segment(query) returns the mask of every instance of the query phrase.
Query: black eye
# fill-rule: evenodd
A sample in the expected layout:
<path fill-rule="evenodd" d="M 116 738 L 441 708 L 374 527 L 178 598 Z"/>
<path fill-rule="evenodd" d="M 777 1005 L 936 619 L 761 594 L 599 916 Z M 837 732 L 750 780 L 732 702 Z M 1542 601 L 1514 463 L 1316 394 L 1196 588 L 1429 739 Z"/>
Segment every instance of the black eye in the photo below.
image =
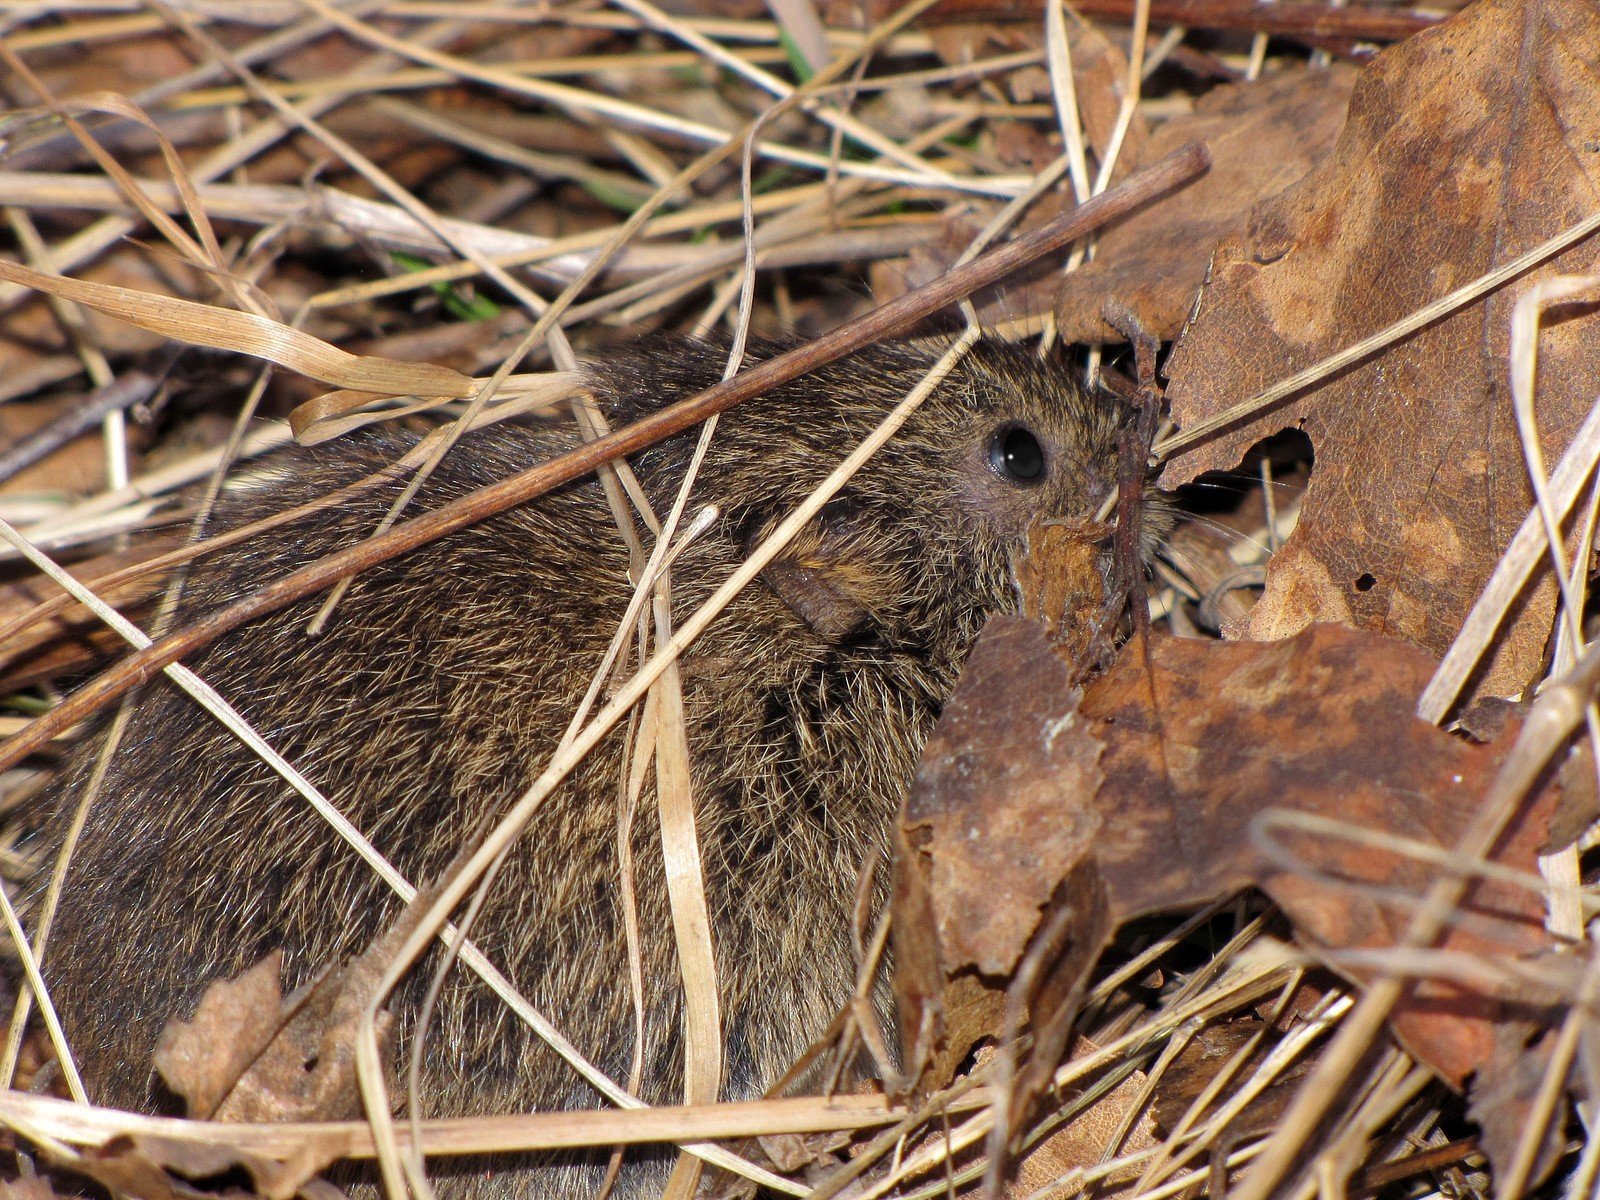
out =
<path fill-rule="evenodd" d="M 989 460 L 992 469 L 1004 478 L 1017 483 L 1030 483 L 1038 481 L 1045 472 L 1045 454 L 1035 436 L 1026 428 L 1018 425 L 1006 425 L 997 430 L 990 441 Z"/>

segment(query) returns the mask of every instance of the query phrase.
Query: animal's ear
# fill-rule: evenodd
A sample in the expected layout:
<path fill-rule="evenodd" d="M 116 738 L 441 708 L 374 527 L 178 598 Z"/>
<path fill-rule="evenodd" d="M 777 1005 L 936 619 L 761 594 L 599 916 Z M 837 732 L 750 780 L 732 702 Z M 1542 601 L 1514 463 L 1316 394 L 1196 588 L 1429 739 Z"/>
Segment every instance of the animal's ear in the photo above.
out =
<path fill-rule="evenodd" d="M 857 630 L 887 600 L 888 578 L 872 559 L 869 545 L 857 524 L 837 510 L 829 514 L 828 510 L 799 532 L 778 557 L 764 569 L 760 578 L 810 627 L 825 639 L 839 642 Z M 753 529 L 747 545 L 752 549 L 771 528 Z"/>

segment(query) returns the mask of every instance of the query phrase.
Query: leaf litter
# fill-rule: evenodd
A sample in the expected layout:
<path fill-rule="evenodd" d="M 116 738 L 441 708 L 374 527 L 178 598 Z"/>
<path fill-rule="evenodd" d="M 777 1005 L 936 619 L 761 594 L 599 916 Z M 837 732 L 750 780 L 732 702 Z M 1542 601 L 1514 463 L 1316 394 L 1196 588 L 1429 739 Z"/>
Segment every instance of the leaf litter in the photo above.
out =
<path fill-rule="evenodd" d="M 1483 1186 L 1467 1165 L 1478 1148 L 1518 1188 L 1566 1162 L 1574 1188 L 1595 1177 L 1595 1155 L 1567 1150 L 1567 1103 L 1586 1105 L 1588 951 L 1550 932 L 1541 863 L 1592 819 L 1593 757 L 1545 773 L 1484 861 L 1452 861 L 1454 837 L 1508 763 L 1532 709 L 1457 706 L 1463 729 L 1446 733 L 1413 715 L 1428 680 L 1532 502 L 1506 381 L 1511 307 L 1530 279 L 1593 268 L 1589 241 L 1550 262 L 1171 460 L 1167 486 L 1231 468 L 1276 431 L 1302 429 L 1315 455 L 1298 525 L 1282 540 L 1267 472 L 1267 590 L 1253 610 L 1225 606 L 1227 643 L 1190 638 L 1207 586 L 1175 579 L 1159 606 L 1172 623 L 1130 641 L 1103 675 L 1085 670 L 1102 606 L 1065 611 L 1051 581 L 1092 553 L 1103 528 L 1040 531 L 1022 569 L 1026 615 L 988 630 L 939 729 L 898 829 L 893 933 L 907 1068 L 951 1125 L 888 1105 L 883 1135 L 789 1132 L 778 1115 L 758 1136 L 772 1166 L 824 1194 L 884 1194 L 902 1179 L 998 1182 L 1026 1144 L 1013 1194 L 1250 1181 L 1249 1165 L 1347 1005 L 1338 989 L 1401 974 L 1411 981 L 1388 1022 L 1399 1045 L 1438 1078 L 1467 1089 L 1478 1142 L 1450 1138 L 1437 1093 L 1411 1104 L 1404 1059 L 1380 1058 L 1341 1127 L 1303 1145 L 1330 1149 L 1365 1128 L 1340 1169 L 1423 1161 L 1457 1192 Z M 1425 305 L 1595 212 L 1597 27 L 1591 4 L 1486 0 L 1374 56 L 1358 36 L 1404 37 L 1440 15 L 1283 3 L 1267 18 L 1201 0 L 1157 17 L 1145 49 L 1100 0 L 1065 25 L 1085 157 L 1117 179 L 1197 136 L 1211 146 L 1210 177 L 1103 232 L 1076 270 L 1040 269 L 980 305 L 991 326 L 1113 346 L 1133 335 L 1177 341 L 1166 363 L 1168 413 L 1180 432 Z M 223 213 L 276 309 L 303 314 L 278 330 L 217 307 L 220 242 L 185 268 L 123 236 L 137 225 L 116 190 L 67 152 L 48 115 L 14 117 L 0 200 L 40 217 L 59 254 L 16 253 L 30 267 L 185 300 L 189 308 L 139 301 L 157 338 L 91 315 L 87 340 L 10 286 L 0 348 L 7 397 L 71 404 L 88 345 L 109 349 L 119 370 L 173 336 L 233 350 L 289 344 L 323 364 L 308 373 L 353 386 L 348 359 L 449 362 L 402 420 L 449 401 L 521 331 L 490 312 L 452 325 L 437 314 L 470 311 L 481 267 L 449 249 L 521 255 L 532 281 L 571 279 L 615 227 L 614 212 L 650 195 L 709 127 L 736 128 L 759 104 L 688 74 L 708 62 L 616 13 L 506 32 L 523 95 L 566 98 L 584 120 L 429 100 L 462 130 L 491 126 L 524 152 L 530 183 L 426 138 L 403 90 L 368 107 L 341 107 L 334 83 L 371 73 L 377 90 L 409 68 L 338 39 L 289 49 L 276 86 L 362 144 L 400 147 L 385 165 L 456 218 L 449 245 L 334 167 L 314 216 L 302 209 L 304 158 L 270 138 L 243 179 L 226 154 L 197 165 L 197 188 L 151 179 L 179 148 L 224 146 L 250 99 L 215 62 L 193 69 L 180 33 L 140 17 L 100 43 L 95 72 L 54 57 L 83 15 L 64 5 L 59 20 L 5 35 L 68 95 L 123 87 L 145 107 L 90 102 L 63 112 L 152 111 L 153 119 L 95 127 L 155 200 L 192 220 Z M 856 115 L 905 142 L 931 118 L 952 120 L 927 168 L 832 149 L 792 116 L 763 132 L 781 170 L 884 178 L 874 201 L 764 252 L 758 323 L 813 330 L 837 323 L 840 304 L 814 278 L 868 256 L 885 295 L 949 264 L 1036 172 L 1066 171 L 1058 77 L 1051 78 L 1043 6 L 976 24 L 952 4 L 897 33 L 862 77 Z M 270 959 L 241 984 L 219 983 L 191 1020 L 169 1026 L 164 1069 L 196 1113 L 325 1120 L 353 1111 L 344 1019 L 278 996 Z M 626 248 L 575 326 L 596 348 L 617 335 L 602 319 L 686 326 L 723 319 L 739 255 L 709 256 L 741 209 L 730 176 L 712 176 Z M 75 1169 L 140 1197 L 209 1194 L 206 1180 L 241 1165 L 261 1195 L 290 1195 L 324 1160 L 83 1135 Z M 1558 458 L 1593 403 L 1594 315 L 1581 302 L 1546 315 L 1536 404 L 1546 452 Z M 1465 700 L 1528 693 L 1547 670 L 1556 591 L 1545 568 L 1500 630 Z M 691 27 L 773 71 L 795 59 L 752 9 L 692 4 Z M 1247 886 L 1274 900 L 1238 899 L 1222 952 L 1202 966 L 1192 959 L 1194 931 L 1125 942 L 1172 910 L 1217 905 Z M 280 374 L 268 385 L 270 411 L 361 422 L 395 417 L 383 397 L 315 391 Z M 387 262 L 377 286 L 343 287 L 288 247 L 284 229 Z M 1431 946 L 1409 946 L 1406 929 L 1431 880 L 1465 868 L 1466 893 Z M 140 558 L 116 543 L 148 517 L 74 535 L 107 565 Z M 1071 206 L 1072 183 L 1060 180 L 1019 218 L 1026 229 Z M 782 19 L 815 66 L 817 15 L 800 3 Z M 130 451 L 107 424 L 106 494 L 122 488 Z M 827 46 L 859 44 L 854 15 L 827 7 Z M 231 36 L 299 18 L 301 10 L 261 4 Z M 542 75 L 605 86 L 577 97 L 546 86 Z M 1133 68 L 1143 97 L 1116 141 Z M 1567 533 L 1576 546 L 1594 510 L 1577 504 Z M 400 250 L 444 261 L 396 271 Z M 1175 15 L 1202 35 L 1158 36 Z M 307 1062 L 335 1076 L 304 1091 Z M 1230 29 L 1285 34 L 1274 48 Z M 289 1010 L 311 1017 L 286 1038 Z"/>

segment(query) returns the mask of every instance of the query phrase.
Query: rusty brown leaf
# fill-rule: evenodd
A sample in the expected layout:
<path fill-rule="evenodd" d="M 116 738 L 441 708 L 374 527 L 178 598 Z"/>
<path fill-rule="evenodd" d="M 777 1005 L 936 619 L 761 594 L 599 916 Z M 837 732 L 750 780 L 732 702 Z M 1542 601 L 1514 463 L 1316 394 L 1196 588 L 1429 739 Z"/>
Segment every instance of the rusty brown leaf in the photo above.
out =
<path fill-rule="evenodd" d="M 1034 1028 L 1043 1052 L 1020 1076 L 1012 1116 L 1043 1086 L 1056 1062 L 1050 1043 L 1070 1014 L 1084 975 L 1119 923 L 1142 914 L 1195 906 L 1254 883 L 1285 907 L 1303 941 L 1339 966 L 1338 951 L 1393 947 L 1437 868 L 1424 859 L 1371 845 L 1362 831 L 1398 836 L 1447 851 L 1485 793 L 1509 742 L 1483 744 L 1452 736 L 1414 716 L 1415 699 L 1434 668 L 1429 655 L 1391 639 L 1341 626 L 1317 625 L 1281 643 L 1226 643 L 1167 638 L 1132 643 L 1110 671 L 1077 695 L 1042 623 L 1001 617 L 986 630 L 933 736 L 897 833 L 895 886 L 902 1022 L 916 1067 L 954 1062 L 957 1047 L 938 1040 L 997 1031 L 976 1028 L 974 989 L 1000 990 L 1017 964 L 1037 955 L 1056 914 L 1069 909 L 1068 936 L 1044 948 L 1057 967 L 1035 990 Z M 1497 1028 L 1527 1009 L 1516 996 L 1488 994 L 1447 979 L 1420 981 L 1395 1011 L 1392 1028 L 1412 1053 L 1457 1087 L 1491 1058 Z M 1481 882 L 1472 885 L 1441 947 L 1498 959 L 1532 955 L 1550 947 L 1537 892 Z M 1514 820 L 1493 859 L 1533 875 L 1559 791 L 1551 783 Z M 1283 813 L 1333 819 L 1334 829 L 1299 829 Z M 960 1017 L 943 1006 L 948 983 L 969 1011 Z"/>
<path fill-rule="evenodd" d="M 1070 664 L 1087 662 L 1106 615 L 1107 596 L 1101 564 L 1105 553 L 1101 545 L 1113 533 L 1111 527 L 1094 521 L 1035 523 L 1029 528 L 1027 551 L 1014 566 L 1022 615 L 1046 622 L 1059 657 Z"/>
<path fill-rule="evenodd" d="M 1377 56 L 1357 83 L 1336 151 L 1299 183 L 1255 209 L 1247 230 L 1218 249 L 1196 318 L 1171 357 L 1169 397 L 1178 424 L 1193 424 L 1386 326 L 1567 228 L 1595 210 L 1600 179 L 1600 9 L 1590 0 L 1482 0 L 1452 19 Z M 1265 596 L 1237 635 L 1280 638 L 1316 621 L 1345 620 L 1443 652 L 1532 500 L 1507 394 L 1510 307 L 1530 281 L 1525 277 L 1180 459 L 1168 479 L 1181 483 L 1207 470 L 1234 466 L 1250 444 L 1283 428 L 1302 427 L 1313 443 L 1317 460 L 1297 529 L 1271 564 Z M 1594 398 L 1593 367 L 1600 354 L 1600 319 L 1582 311 L 1546 328 L 1539 359 L 1538 408 L 1547 455 L 1559 454 Z M 1553 606 L 1549 584 L 1532 590 L 1502 629 L 1477 694 L 1521 692 L 1539 670 Z M 1592 242 L 1578 244 L 1536 274 L 1592 270 L 1595 252 Z"/>
<path fill-rule="evenodd" d="M 1175 338 L 1191 312 L 1213 251 L 1224 236 L 1241 228 L 1251 207 L 1300 179 L 1333 149 L 1358 71 L 1345 63 L 1324 69 L 1300 68 L 1256 82 L 1219 86 L 1204 94 L 1192 113 L 1167 121 L 1151 137 L 1143 153 L 1150 162 L 1193 139 L 1205 142 L 1211 155 L 1211 170 L 1172 202 L 1153 204 L 1106 231 L 1099 239 L 1095 258 L 1063 278 L 1055 307 L 1061 336 L 1067 341 L 1122 342 L 1128 333 L 1106 322 L 1106 301 L 1114 299 L 1137 317 L 1144 331 L 1162 340 Z"/>
<path fill-rule="evenodd" d="M 1555 1030 L 1543 1030 L 1524 1022 L 1509 1022 L 1496 1030 L 1492 1056 L 1472 1088 L 1469 1116 L 1479 1128 L 1480 1143 L 1497 1176 L 1503 1178 L 1516 1153 L 1522 1139 L 1533 1126 L 1533 1118 L 1557 1036 Z M 1563 1152 L 1565 1143 L 1560 1121 L 1545 1124 L 1531 1175 L 1536 1181 L 1545 1175 Z"/>
<path fill-rule="evenodd" d="M 955 726 L 964 732 L 959 744 L 936 738 L 922 760 L 902 826 L 929 863 L 934 926 L 945 963 L 970 965 L 983 975 L 1002 978 L 1012 973 L 1054 891 L 1073 864 L 1090 852 L 1101 831 L 1101 813 L 1063 798 L 1095 796 L 1102 779 L 1097 763 L 1101 746 L 1078 712 L 1060 660 L 1046 649 L 1035 669 L 1040 686 L 1010 695 L 1008 705 L 992 704 L 981 690 L 962 688 L 947 706 L 942 727 Z M 975 649 L 968 667 L 979 680 L 1015 661 L 1018 643 L 1039 650 L 1036 625 L 1020 621 L 995 628 Z M 984 900 L 977 904 L 966 889 L 983 879 Z M 1005 796 L 1005 804 L 986 810 L 984 797 Z"/>
<path fill-rule="evenodd" d="M 72 1162 L 73 1170 L 89 1177 L 111 1190 L 112 1194 L 132 1197 L 138 1200 L 201 1200 L 211 1194 L 168 1172 L 127 1137 L 116 1137 L 102 1146 L 89 1149 Z"/>
<path fill-rule="evenodd" d="M 205 1143 L 189 1138 L 167 1138 L 157 1135 L 118 1136 L 59 1165 L 95 1180 L 118 1194 L 145 1200 L 213 1200 L 218 1196 L 243 1197 L 233 1172 L 241 1170 L 248 1174 L 262 1200 L 290 1200 L 299 1193 L 308 1195 L 310 1173 L 298 1159 L 305 1157 L 306 1150 L 280 1162 L 220 1141 Z"/>

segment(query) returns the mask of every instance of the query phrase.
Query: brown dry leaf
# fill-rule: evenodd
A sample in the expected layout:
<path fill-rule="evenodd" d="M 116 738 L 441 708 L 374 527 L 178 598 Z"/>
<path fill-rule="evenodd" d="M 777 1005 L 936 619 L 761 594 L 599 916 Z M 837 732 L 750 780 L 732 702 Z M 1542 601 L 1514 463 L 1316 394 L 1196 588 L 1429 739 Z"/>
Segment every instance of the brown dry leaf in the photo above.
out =
<path fill-rule="evenodd" d="M 1018 1161 L 1016 1178 L 1007 1193 L 1018 1198 L 1030 1197 L 1074 1170 L 1087 1170 L 1099 1165 L 1136 1104 L 1140 1103 L 1149 1078 L 1143 1071 L 1134 1071 L 1074 1120 L 1051 1135 Z M 1160 1142 L 1149 1106 L 1135 1118 L 1115 1151 L 1122 1156 L 1153 1148 Z M 1087 1039 L 1080 1038 L 1074 1049 L 1073 1058 L 1092 1054 L 1099 1048 Z M 1113 1188 L 1127 1176 L 1114 1176 L 1105 1182 Z"/>
<path fill-rule="evenodd" d="M 363 1113 L 355 1064 L 355 1041 L 362 1011 L 395 947 L 403 940 L 409 926 L 396 939 L 395 927 L 342 969 L 322 976 L 308 991 L 302 989 L 284 1003 L 286 1021 L 216 1109 L 216 1120 L 251 1122 L 349 1119 Z M 381 1053 L 392 1032 L 392 1015 L 380 1012 L 377 1027 Z M 325 1161 L 306 1162 L 305 1178 L 324 1167 Z"/>
<path fill-rule="evenodd" d="M 906 849 L 912 847 L 927 870 L 934 932 L 947 973 L 968 966 L 991 978 L 1005 978 L 1014 971 L 1058 885 L 1076 863 L 1091 855 L 1101 833 L 1102 814 L 1062 798 L 1096 796 L 1103 778 L 1098 763 L 1102 744 L 1076 711 L 1078 694 L 1069 687 L 1067 668 L 1041 639 L 1035 622 L 1015 620 L 992 624 L 968 658 L 966 680 L 951 699 L 922 760 L 900 827 Z M 1034 653 L 1029 687 L 1016 668 Z M 984 684 L 1006 688 L 1004 704 Z"/>
<path fill-rule="evenodd" d="M 1152 1121 L 1163 1135 L 1171 1132 L 1224 1068 L 1255 1038 L 1260 1039 L 1233 1075 L 1235 1081 L 1247 1080 L 1272 1050 L 1274 1039 L 1259 1016 L 1252 1016 L 1225 1024 L 1207 1025 L 1192 1038 L 1163 1074 L 1152 1102 Z M 1294 1063 L 1251 1100 L 1229 1124 L 1229 1133 L 1236 1138 L 1268 1133 L 1284 1112 L 1298 1083 L 1310 1069 L 1310 1064 L 1304 1060 Z"/>
<path fill-rule="evenodd" d="M 230 1173 L 242 1169 L 249 1174 L 263 1200 L 290 1200 L 307 1182 L 309 1174 L 299 1174 L 298 1164 L 279 1162 L 228 1144 L 225 1139 L 206 1144 L 192 1139 L 118 1135 L 102 1146 L 86 1148 L 82 1154 L 62 1164 L 72 1171 L 89 1176 L 119 1195 L 135 1197 L 139 1200 L 214 1200 L 219 1195 L 239 1198 L 242 1194 Z M 219 1182 L 219 1187 L 207 1186 L 209 1180 Z"/>
<path fill-rule="evenodd" d="M 1269 830 L 1280 856 L 1273 858 L 1261 822 L 1277 811 L 1333 818 L 1354 835 L 1366 829 L 1447 850 L 1484 794 L 1508 743 L 1477 744 L 1445 734 L 1412 713 L 1434 664 L 1420 651 L 1370 633 L 1322 624 L 1282 642 L 1225 644 L 1169 638 L 1131 645 L 1112 669 L 1077 698 L 1041 624 L 1003 617 L 986 630 L 932 738 L 895 838 L 897 986 L 912 1067 L 945 1066 L 959 1057 L 951 1039 L 993 1032 L 946 1008 L 943 985 L 953 982 L 970 1007 L 976 972 L 993 992 L 1062 905 L 1075 909 L 1034 1009 L 1044 1055 L 1024 1070 L 1011 1108 L 1013 1121 L 1055 1067 L 1050 1037 L 1069 1015 L 1084 974 L 1119 923 L 1138 915 L 1197 905 L 1254 883 L 1283 905 L 1313 949 L 1383 948 L 1394 945 L 1410 913 L 1394 896 L 1419 896 L 1436 873 L 1428 864 L 1349 838 L 1291 829 L 1281 820 Z M 1396 1010 L 1392 1026 L 1411 1052 L 1457 1086 L 1490 1059 L 1496 1027 L 1518 1008 L 1514 1000 L 1425 979 Z M 1548 948 L 1539 895 L 1501 884 L 1472 887 L 1443 948 L 1505 960 Z M 1496 851 L 1497 863 L 1533 873 L 1557 797 L 1553 784 L 1535 796 Z"/>
<path fill-rule="evenodd" d="M 281 956 L 275 952 L 231 984 L 212 984 L 192 1022 L 170 1021 L 157 1046 L 157 1065 L 167 1083 L 191 1104 L 191 1115 L 200 1115 L 199 1103 L 212 1106 L 204 1114 L 218 1121 L 261 1122 L 337 1120 L 357 1117 L 363 1113 L 355 1064 L 355 1041 L 362 1014 L 398 946 L 404 942 L 435 892 L 426 888 L 363 954 L 281 1000 L 277 981 Z M 286 1200 L 331 1161 L 325 1149 L 308 1140 L 284 1160 L 234 1156 L 228 1162 L 247 1168 L 262 1195 L 272 1200 Z M 187 1174 L 185 1151 L 154 1141 L 148 1153 Z M 381 1057 L 387 1064 L 393 1031 L 392 1015 L 383 1011 L 376 1022 Z"/>
<path fill-rule="evenodd" d="M 191 1020 L 170 1019 L 159 1036 L 154 1053 L 154 1065 L 169 1088 L 184 1100 L 189 1117 L 206 1120 L 214 1115 L 227 1096 L 282 1027 L 284 1018 L 280 981 L 282 951 L 274 951 L 233 980 L 220 980 L 208 985 Z"/>
<path fill-rule="evenodd" d="M 1055 521 L 1047 523 L 1036 522 L 1029 528 L 1026 554 L 1014 565 L 1022 615 L 1048 623 L 1057 654 L 1067 663 L 1087 663 L 1106 615 L 1107 598 L 1102 563 L 1106 553 L 1101 547 L 1114 531 L 1111 526 L 1091 521 Z"/>
<path fill-rule="evenodd" d="M 974 771 L 966 756 L 938 758 L 930 745 L 918 768 L 919 789 L 894 832 L 897 860 L 928 853 L 939 864 L 932 873 L 895 872 L 896 987 L 901 999 L 910 1074 L 915 1077 L 926 1063 L 934 1076 L 943 1076 L 998 1020 L 1000 995 L 967 974 L 950 980 L 940 962 L 966 961 L 991 980 L 1011 975 L 1058 883 L 1094 835 L 1093 827 L 1075 828 L 1055 822 L 1057 788 L 1071 781 L 1091 792 L 1100 784 L 1094 760 L 1099 748 L 1074 728 L 1075 716 L 1059 721 L 1061 697 L 1076 694 L 1066 663 L 1085 661 L 1104 613 L 1104 587 L 1082 592 L 1062 586 L 1065 580 L 1102 582 L 1099 566 L 1106 526 L 1087 523 L 1036 525 L 1029 530 L 1028 551 L 1016 568 L 1024 615 L 1048 623 L 1054 649 L 1038 665 L 1041 685 L 1013 708 L 983 702 L 960 718 L 983 728 L 984 745 L 999 746 L 1014 738 L 1024 745 L 1043 734 L 1048 754 L 1063 774 L 1056 781 L 1041 777 L 1007 793 L 1014 826 L 994 840 L 965 823 L 994 778 Z M 1005 900 L 979 914 L 959 899 L 959 880 L 966 877 L 1004 879 Z M 998 631 L 977 643 L 967 669 L 971 671 L 978 655 L 1006 657 L 1005 632 Z M 970 703 L 960 690 L 945 709 Z M 1049 830 L 1051 836 L 1030 840 L 1029 828 Z"/>
<path fill-rule="evenodd" d="M 167 1171 L 126 1136 L 118 1136 L 102 1146 L 89 1149 L 72 1161 L 72 1169 L 93 1179 L 107 1188 L 115 1195 L 132 1197 L 136 1200 L 200 1200 L 213 1195 L 195 1187 Z"/>
<path fill-rule="evenodd" d="M 1358 82 L 1336 152 L 1300 183 L 1256 209 L 1247 232 L 1219 248 L 1197 317 L 1171 357 L 1169 394 L 1174 420 L 1189 426 L 1383 327 L 1567 228 L 1595 210 L 1600 192 L 1600 11 L 1591 0 L 1482 0 L 1459 16 L 1377 56 Z M 1532 501 L 1506 390 L 1509 317 L 1527 277 L 1174 463 L 1174 482 L 1236 464 L 1251 443 L 1286 427 L 1303 427 L 1315 448 L 1316 464 L 1297 529 L 1271 564 L 1265 595 L 1238 634 L 1254 638 L 1282 637 L 1315 621 L 1346 620 L 1443 652 Z M 1538 408 L 1547 456 L 1558 455 L 1593 400 L 1600 322 L 1586 312 L 1546 328 L 1539 360 Z M 1478 686 L 1479 694 L 1519 692 L 1539 668 L 1553 608 L 1553 589 L 1545 583 L 1527 597 L 1505 626 Z M 1594 245 L 1580 243 L 1539 273 L 1593 269 Z"/>
<path fill-rule="evenodd" d="M 1240 228 L 1252 206 L 1300 179 L 1333 149 L 1359 71 L 1345 63 L 1322 69 L 1302 67 L 1253 83 L 1218 86 L 1201 97 L 1192 113 L 1174 118 L 1157 129 L 1143 154 L 1150 162 L 1193 140 L 1204 141 L 1212 157 L 1209 171 L 1170 202 L 1148 206 L 1107 230 L 1098 241 L 1095 259 L 1063 279 L 1055 307 L 1061 335 L 1067 341 L 1122 342 L 1128 334 L 1105 321 L 1105 303 L 1113 299 L 1137 316 L 1145 332 L 1164 340 L 1176 337 L 1190 313 L 1214 249 L 1224 236 Z"/>
<path fill-rule="evenodd" d="M 1535 1115 L 1558 1035 L 1552 1028 L 1542 1032 L 1524 1022 L 1509 1022 L 1496 1030 L 1493 1054 L 1473 1086 L 1469 1114 L 1479 1129 L 1479 1141 L 1497 1176 L 1503 1177 L 1514 1158 L 1521 1140 L 1534 1125 Z M 1536 1182 L 1544 1177 L 1564 1150 L 1566 1141 L 1561 1121 L 1547 1121 L 1531 1176 Z M 1578 1071 L 1569 1086 L 1580 1087 L 1584 1073 Z"/>

